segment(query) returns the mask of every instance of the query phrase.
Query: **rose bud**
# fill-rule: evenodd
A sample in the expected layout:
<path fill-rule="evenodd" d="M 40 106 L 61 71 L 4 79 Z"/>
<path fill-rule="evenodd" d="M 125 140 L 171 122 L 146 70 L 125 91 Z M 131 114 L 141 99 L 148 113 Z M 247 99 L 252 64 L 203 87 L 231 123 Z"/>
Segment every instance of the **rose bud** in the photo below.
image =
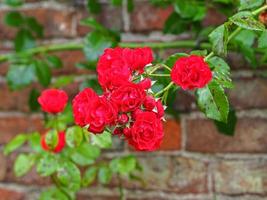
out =
<path fill-rule="evenodd" d="M 126 124 L 129 120 L 129 118 L 127 114 L 121 114 L 118 118 L 118 122 L 121 124 Z"/>
<path fill-rule="evenodd" d="M 55 142 L 53 145 L 53 141 L 47 141 L 47 138 L 48 134 L 55 134 L 51 132 L 48 132 L 41 137 L 41 145 L 43 150 L 47 151 L 51 151 L 55 153 L 58 153 L 63 150 L 64 147 L 66 143 L 65 138 L 65 132 L 63 131 L 59 132 L 56 132 L 57 136 L 56 144 Z"/>

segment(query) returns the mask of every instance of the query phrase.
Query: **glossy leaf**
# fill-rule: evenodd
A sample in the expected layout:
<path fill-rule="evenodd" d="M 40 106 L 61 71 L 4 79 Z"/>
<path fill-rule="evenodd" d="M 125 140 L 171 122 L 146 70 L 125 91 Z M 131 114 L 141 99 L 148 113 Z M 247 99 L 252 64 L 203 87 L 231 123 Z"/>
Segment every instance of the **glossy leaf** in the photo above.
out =
<path fill-rule="evenodd" d="M 259 7 L 260 6 L 264 3 L 264 0 L 240 0 L 240 5 L 239 10 L 245 10 Z"/>
<path fill-rule="evenodd" d="M 226 56 L 227 52 L 228 34 L 228 29 L 226 25 L 222 25 L 218 27 L 209 35 L 209 38 L 212 44 L 212 50 L 213 50 L 215 54 L 222 56 Z"/>
<path fill-rule="evenodd" d="M 213 119 L 218 121 L 227 122 L 227 119 L 229 111 L 229 105 L 228 100 L 226 96 L 222 87 L 217 81 L 213 80 L 206 87 L 197 90 L 197 101 L 198 105 L 208 118 Z"/>
<path fill-rule="evenodd" d="M 27 136 L 24 134 L 20 134 L 18 135 L 14 138 L 6 145 L 5 144 L 4 150 L 4 154 L 7 155 L 11 153 L 22 146 L 27 140 Z"/>
<path fill-rule="evenodd" d="M 231 17 L 230 20 L 232 22 L 238 26 L 242 28 L 250 30 L 263 31 L 265 30 L 265 26 L 261 23 L 259 21 L 255 20 L 251 12 L 245 11 L 241 11 L 243 12 L 240 12 Z"/>

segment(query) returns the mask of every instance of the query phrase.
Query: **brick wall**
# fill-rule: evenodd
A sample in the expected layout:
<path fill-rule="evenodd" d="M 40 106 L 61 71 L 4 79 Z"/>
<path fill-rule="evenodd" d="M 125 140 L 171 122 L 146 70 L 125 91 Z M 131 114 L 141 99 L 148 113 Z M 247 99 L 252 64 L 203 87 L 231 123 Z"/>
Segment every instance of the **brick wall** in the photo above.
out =
<path fill-rule="evenodd" d="M 189 93 L 181 92 L 177 101 L 176 107 L 181 113 L 180 120 L 168 119 L 165 125 L 165 136 L 163 144 L 159 151 L 152 153 L 136 153 L 144 167 L 144 172 L 143 176 L 146 182 L 145 186 L 130 182 L 125 184 L 128 200 L 135 200 L 222 200 L 260 200 L 267 199 L 267 140 L 267 79 L 263 76 L 264 68 L 252 71 L 238 55 L 233 54 L 228 57 L 233 70 L 233 77 L 235 84 L 235 88 L 229 92 L 230 101 L 237 110 L 238 120 L 235 136 L 231 138 L 219 134 L 212 122 L 206 119 L 196 108 L 193 97 Z M 126 8 L 112 7 L 102 1 L 104 12 L 96 17 L 108 27 L 115 28 L 123 32 L 122 37 L 123 41 L 169 41 L 177 39 L 177 36 L 163 35 L 160 32 L 166 19 L 171 12 L 172 8 L 161 9 L 153 7 L 144 0 L 136 1 L 135 10 L 130 14 L 126 13 Z M 44 1 L 30 0 L 21 10 L 28 15 L 35 16 L 45 27 L 45 38 L 43 42 L 55 42 L 79 40 L 88 30 L 78 25 L 79 20 L 87 15 L 81 1 L 68 0 L 56 1 Z M 6 70 L 6 65 L 0 65 L 0 148 L 18 133 L 35 130 L 42 130 L 41 115 L 30 113 L 27 104 L 30 88 L 14 92 L 8 90 L 4 77 Z M 28 175 L 19 179 L 15 178 L 11 168 L 14 156 L 6 158 L 0 152 L 0 200 L 36 200 L 41 188 L 49 185 L 50 180 L 38 177 L 33 171 Z M 64 68 L 54 71 L 54 75 L 73 74 L 80 76 L 90 72 L 79 70 L 74 67 L 74 63 L 81 61 L 83 57 L 82 53 L 77 51 L 57 53 L 60 57 L 64 58 Z M 105 188 L 95 186 L 81 192 L 79 199 L 92 199 L 97 200 L 118 199 L 118 192 L 116 188 L 116 179 L 111 187 Z M 14 35 L 14 29 L 4 27 L 2 20 L 3 14 L 9 9 L 0 4 L 0 53 L 8 51 L 11 45 L 10 40 Z M 112 151 L 106 152 L 104 156 L 108 158 L 113 156 L 127 153 L 128 149 L 121 141 L 115 141 L 115 146 Z M 217 24 L 225 19 L 211 9 L 203 24 Z M 72 97 L 78 91 L 78 83 L 65 88 Z M 166 56 L 179 50 L 169 49 L 161 55 Z M 178 36 L 182 38 L 187 36 Z"/>

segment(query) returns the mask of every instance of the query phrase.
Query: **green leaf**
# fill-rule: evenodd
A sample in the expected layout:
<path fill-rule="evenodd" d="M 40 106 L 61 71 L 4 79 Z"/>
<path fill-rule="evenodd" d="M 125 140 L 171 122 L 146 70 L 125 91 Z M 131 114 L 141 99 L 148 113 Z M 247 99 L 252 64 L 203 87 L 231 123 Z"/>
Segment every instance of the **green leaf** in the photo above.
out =
<path fill-rule="evenodd" d="M 110 148 L 112 146 L 112 142 L 111 133 L 107 131 L 105 131 L 101 134 L 93 134 L 91 135 L 92 143 L 92 144 L 100 147 L 101 148 Z"/>
<path fill-rule="evenodd" d="M 213 57 L 208 60 L 209 66 L 213 69 L 214 77 L 218 83 L 224 87 L 229 88 L 233 88 L 233 84 L 231 79 L 230 76 L 230 68 L 229 66 L 222 58 L 218 57 L 214 56 L 216 57 Z"/>
<path fill-rule="evenodd" d="M 42 192 L 40 196 L 39 200 L 49 200 L 47 199 L 52 200 L 69 200 L 69 198 L 62 192 L 58 189 L 56 188 L 51 188 L 49 189 L 48 189 Z"/>
<path fill-rule="evenodd" d="M 251 12 L 245 11 L 241 11 L 243 12 L 240 12 L 231 17 L 230 20 L 232 22 L 238 26 L 242 28 L 250 30 L 263 31 L 265 30 L 265 26 L 261 23 L 259 21 L 255 20 Z"/>
<path fill-rule="evenodd" d="M 264 0 L 240 0 L 240 5 L 239 10 L 245 10 L 259 7 L 260 6 L 264 3 Z"/>
<path fill-rule="evenodd" d="M 28 135 L 29 146 L 32 147 L 30 148 L 36 151 L 37 152 L 41 152 L 42 149 L 40 144 L 41 138 L 40 133 L 36 132 L 34 132 Z"/>
<path fill-rule="evenodd" d="M 118 173 L 122 175 L 128 175 L 133 171 L 135 170 L 137 161 L 135 157 L 131 155 L 127 156 L 120 158 L 113 159 L 110 163 L 110 167 L 112 170 L 113 171 Z"/>
<path fill-rule="evenodd" d="M 102 166 L 99 168 L 98 175 L 98 179 L 101 184 L 108 184 L 111 180 L 112 176 L 112 172 L 110 168 L 107 166 Z"/>
<path fill-rule="evenodd" d="M 8 12 L 5 16 L 4 19 L 4 23 L 7 25 L 14 27 L 18 27 L 22 25 L 24 23 L 24 19 L 22 15 L 19 12 L 15 11 L 10 11 L 12 12 Z"/>
<path fill-rule="evenodd" d="M 77 147 L 82 143 L 83 139 L 83 129 L 81 127 L 77 126 L 73 126 L 73 127 L 68 128 L 66 132 L 66 142 L 68 146 L 72 148 Z"/>
<path fill-rule="evenodd" d="M 83 50 L 88 61 L 93 61 L 97 60 L 99 56 L 103 53 L 105 49 L 112 46 L 112 41 L 107 37 L 100 33 L 100 32 L 95 31 L 90 33 L 86 36 L 84 43 L 85 43 L 84 49 Z"/>
<path fill-rule="evenodd" d="M 111 0 L 111 4 L 114 6 L 121 6 L 122 5 L 122 1 L 124 0 Z"/>
<path fill-rule="evenodd" d="M 34 33 L 35 33 L 36 36 L 41 38 L 42 36 L 43 38 L 43 26 L 33 17 L 27 17 L 25 20 L 25 21 L 27 25 L 29 30 L 30 30 Z"/>
<path fill-rule="evenodd" d="M 228 116 L 228 120 L 227 123 L 220 122 L 218 121 L 214 121 L 215 124 L 219 132 L 225 135 L 232 136 L 234 136 L 236 124 L 237 122 L 237 118 L 236 113 L 234 109 L 230 109 Z"/>
<path fill-rule="evenodd" d="M 254 49 L 250 47 L 244 45 L 240 45 L 240 50 L 242 53 L 242 54 L 245 58 L 252 66 L 252 67 L 256 68 L 258 65 L 257 59 L 255 53 Z"/>
<path fill-rule="evenodd" d="M 89 168 L 85 171 L 85 172 L 82 179 L 82 186 L 85 187 L 89 186 L 91 184 L 95 181 L 97 174 L 97 168 L 93 166 Z"/>
<path fill-rule="evenodd" d="M 255 35 L 254 31 L 250 30 L 243 30 L 234 38 L 234 42 L 237 42 L 239 44 L 246 45 L 244 46 L 251 47 L 253 45 L 256 37 L 256 33 Z"/>
<path fill-rule="evenodd" d="M 87 3 L 86 3 L 88 11 L 94 14 L 96 14 L 100 12 L 101 10 L 101 5 L 98 0 L 87 0 Z"/>
<path fill-rule="evenodd" d="M 33 36 L 29 30 L 21 29 L 16 35 L 14 42 L 15 46 L 16 53 L 17 52 L 18 52 L 35 47 L 36 46 L 35 41 Z"/>
<path fill-rule="evenodd" d="M 190 55 L 194 55 L 203 56 L 203 57 L 207 55 L 208 51 L 207 53 L 207 50 L 194 50 L 190 52 Z"/>
<path fill-rule="evenodd" d="M 197 90 L 197 101 L 198 105 L 208 118 L 213 119 L 218 121 L 227 122 L 227 119 L 229 111 L 229 105 L 228 100 L 226 96 L 222 87 L 217 81 L 213 80 L 206 87 Z"/>
<path fill-rule="evenodd" d="M 181 18 L 177 13 L 173 12 L 167 19 L 164 25 L 163 33 L 179 34 L 185 31 L 188 27 L 189 26 L 187 21 Z"/>
<path fill-rule="evenodd" d="M 50 154 L 45 154 L 39 161 L 37 164 L 36 168 L 38 173 L 42 176 L 49 176 L 56 172 L 56 171 L 59 166 L 59 164 L 57 160 L 54 155 Z"/>
<path fill-rule="evenodd" d="M 36 74 L 40 83 L 45 87 L 47 87 L 50 83 L 52 78 L 52 74 L 51 70 L 48 65 L 44 62 L 42 61 L 36 60 L 34 63 L 36 71 Z"/>
<path fill-rule="evenodd" d="M 70 156 L 73 161 L 78 164 L 82 166 L 90 165 L 90 164 L 94 163 L 94 160 L 100 156 L 100 149 L 97 147 L 90 144 L 84 143 L 83 144 L 76 148 L 74 150 L 71 154 Z"/>
<path fill-rule="evenodd" d="M 127 8 L 128 12 L 132 12 L 134 9 L 134 0 L 127 0 Z"/>
<path fill-rule="evenodd" d="M 24 2 L 24 0 L 4 0 L 4 3 L 10 6 L 15 7 L 21 6 Z"/>
<path fill-rule="evenodd" d="M 261 48 L 267 48 L 267 31 L 266 31 L 262 32 L 262 33 L 258 40 L 258 47 Z"/>
<path fill-rule="evenodd" d="M 14 138 L 6 145 L 5 144 L 4 150 L 4 154 L 7 155 L 11 153 L 22 146 L 26 141 L 27 140 L 27 136 L 24 134 L 20 134 L 18 135 Z"/>
<path fill-rule="evenodd" d="M 52 82 L 52 87 L 55 88 L 60 88 L 68 85 L 74 82 L 74 79 L 75 77 L 71 75 L 69 76 L 63 76 L 57 77 L 53 83 Z"/>
<path fill-rule="evenodd" d="M 61 164 L 57 171 L 57 178 L 62 185 L 67 188 L 71 191 L 76 192 L 80 189 L 81 185 L 81 176 L 79 168 L 74 164 L 72 162 L 66 161 Z"/>
<path fill-rule="evenodd" d="M 62 61 L 61 60 L 58 56 L 52 55 L 50 55 L 46 57 L 47 61 L 49 62 L 49 66 L 53 68 L 57 68 L 57 69 L 62 67 L 63 65 Z"/>
<path fill-rule="evenodd" d="M 209 38 L 212 44 L 212 49 L 215 54 L 223 56 L 226 56 L 227 52 L 228 34 L 228 30 L 227 26 L 223 25 L 222 25 L 218 27 L 214 30 L 214 31 L 210 33 Z"/>
<path fill-rule="evenodd" d="M 176 53 L 172 55 L 167 58 L 164 62 L 164 64 L 165 64 L 171 68 L 172 68 L 177 60 L 182 57 L 186 57 L 189 55 L 185 53 Z"/>
<path fill-rule="evenodd" d="M 35 162 L 35 155 L 31 154 L 20 154 L 15 161 L 14 168 L 14 172 L 17 177 L 19 177 L 23 176 L 28 172 L 30 171 Z"/>
<path fill-rule="evenodd" d="M 10 66 L 6 77 L 9 87 L 13 90 L 20 89 L 30 84 L 35 78 L 35 69 L 33 65 L 32 64 L 28 65 L 18 64 L 14 64 Z"/>
<path fill-rule="evenodd" d="M 37 100 L 40 95 L 40 92 L 38 90 L 34 89 L 32 89 L 29 96 L 28 102 L 29 108 L 30 106 L 31 111 L 37 111 L 40 107 L 40 105 Z"/>
<path fill-rule="evenodd" d="M 80 22 L 81 25 L 88 26 L 97 31 L 104 32 L 102 31 L 106 31 L 106 29 L 103 25 L 99 23 L 93 18 L 85 18 L 87 19 L 82 19 Z"/>

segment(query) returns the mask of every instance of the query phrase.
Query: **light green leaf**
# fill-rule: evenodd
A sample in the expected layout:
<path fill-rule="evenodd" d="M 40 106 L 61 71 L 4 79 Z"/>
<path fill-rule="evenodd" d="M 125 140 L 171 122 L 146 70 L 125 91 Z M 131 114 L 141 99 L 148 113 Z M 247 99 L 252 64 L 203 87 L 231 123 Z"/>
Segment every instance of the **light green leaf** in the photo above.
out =
<path fill-rule="evenodd" d="M 267 31 L 266 31 L 262 32 L 262 33 L 258 40 L 258 47 L 261 48 L 267 48 Z"/>
<path fill-rule="evenodd" d="M 34 132 L 30 134 L 29 133 L 28 138 L 29 144 L 32 149 L 38 152 L 40 152 L 42 149 L 40 143 L 41 137 L 40 133 L 36 132 Z"/>
<path fill-rule="evenodd" d="M 42 192 L 40 196 L 39 200 L 69 200 L 69 198 L 63 193 L 58 189 L 56 188 L 52 188 L 48 189 Z"/>
<path fill-rule="evenodd" d="M 263 31 L 265 30 L 265 26 L 261 23 L 259 21 L 255 20 L 251 12 L 245 11 L 241 11 L 243 12 L 240 12 L 231 17 L 230 20 L 232 22 L 238 26 L 242 28 L 250 30 Z"/>
<path fill-rule="evenodd" d="M 110 148 L 112 146 L 112 142 L 111 133 L 107 131 L 105 131 L 101 134 L 93 134 L 91 135 L 92 143 L 92 144 L 100 147 L 101 148 Z"/>
<path fill-rule="evenodd" d="M 197 90 L 197 101 L 198 105 L 208 118 L 213 119 L 218 121 L 227 122 L 227 119 L 229 111 L 229 105 L 228 100 L 226 96 L 222 87 L 217 81 L 213 80 L 206 87 Z"/>
<path fill-rule="evenodd" d="M 259 7 L 260 6 L 264 3 L 264 0 L 240 0 L 240 5 L 239 10 L 245 10 Z"/>
<path fill-rule="evenodd" d="M 18 177 L 24 176 L 26 173 L 30 171 L 35 162 L 35 155 L 31 154 L 20 154 L 15 161 L 14 168 L 15 175 Z"/>
<path fill-rule="evenodd" d="M 6 145 L 5 144 L 4 150 L 4 154 L 7 155 L 11 153 L 22 146 L 26 141 L 27 140 L 27 136 L 24 134 L 20 134 L 18 135 L 14 138 Z"/>
<path fill-rule="evenodd" d="M 213 70 L 214 76 L 214 80 L 215 78 L 217 82 L 224 87 L 229 88 L 233 88 L 233 84 L 231 79 L 230 76 L 230 69 L 229 65 L 221 58 L 216 56 L 209 59 L 208 62 L 210 66 Z"/>
<path fill-rule="evenodd" d="M 77 126 L 73 126 L 73 127 L 68 128 L 66 132 L 66 142 L 68 146 L 72 148 L 77 147 L 82 143 L 83 139 L 83 129 L 81 127 Z"/>
<path fill-rule="evenodd" d="M 121 174 L 122 175 L 129 175 L 134 169 L 135 171 L 137 160 L 136 162 L 136 158 L 134 156 L 130 155 L 131 156 L 127 156 L 120 158 L 113 159 L 110 163 L 110 167 L 112 170 L 113 171 Z"/>
<path fill-rule="evenodd" d="M 54 155 L 50 154 L 45 154 L 39 161 L 36 167 L 38 173 L 42 176 L 49 176 L 56 172 L 56 171 L 59 166 L 59 164 L 57 160 Z"/>
<path fill-rule="evenodd" d="M 75 77 L 71 75 L 70 76 L 66 76 L 62 75 L 64 76 L 57 77 L 53 83 L 52 81 L 52 87 L 56 88 L 60 88 L 68 85 L 74 82 L 74 79 Z"/>
<path fill-rule="evenodd" d="M 226 25 L 221 25 L 212 32 L 210 33 L 209 38 L 212 44 L 212 50 L 213 50 L 215 54 L 222 56 L 226 56 L 227 52 L 228 34 L 228 29 Z"/>
<path fill-rule="evenodd" d="M 20 64 L 22 65 L 16 64 L 14 64 L 10 66 L 6 77 L 7 78 L 7 82 L 9 86 L 12 90 L 20 89 L 30 84 L 35 78 L 35 69 L 33 65 L 26 65 Z"/>
<path fill-rule="evenodd" d="M 248 47 L 251 47 L 254 43 L 256 37 L 256 33 L 255 35 L 254 31 L 250 30 L 243 30 L 234 38 L 234 42 L 238 42 L 240 44 L 244 45 Z"/>
<path fill-rule="evenodd" d="M 96 178 L 97 174 L 97 168 L 93 166 L 89 168 L 85 171 L 85 172 L 82 179 L 82 186 L 85 187 L 86 187 L 93 183 Z"/>
<path fill-rule="evenodd" d="M 104 184 L 108 184 L 111 180 L 112 176 L 112 172 L 110 168 L 107 166 L 102 166 L 99 168 L 98 175 L 98 179 L 100 183 Z"/>
<path fill-rule="evenodd" d="M 10 6 L 15 7 L 21 6 L 24 2 L 24 0 L 4 0 L 4 3 Z"/>

